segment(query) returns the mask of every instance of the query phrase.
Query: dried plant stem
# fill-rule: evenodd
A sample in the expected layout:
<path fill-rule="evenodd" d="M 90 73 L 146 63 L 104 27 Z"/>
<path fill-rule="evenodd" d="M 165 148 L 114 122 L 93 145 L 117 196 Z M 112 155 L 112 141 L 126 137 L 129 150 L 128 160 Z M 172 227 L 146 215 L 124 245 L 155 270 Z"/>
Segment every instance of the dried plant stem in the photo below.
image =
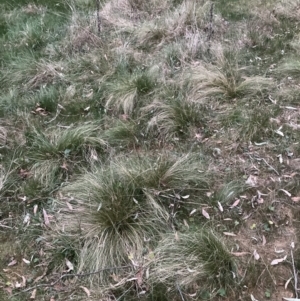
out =
<path fill-rule="evenodd" d="M 101 30 L 101 25 L 100 12 L 99 14 L 100 8 L 100 0 L 96 0 L 97 17 L 97 24 L 98 34 L 100 34 Z"/>
<path fill-rule="evenodd" d="M 263 158 L 262 159 L 269 168 L 272 169 L 279 177 L 279 172 L 272 166 Z"/>
<path fill-rule="evenodd" d="M 291 253 L 292 265 L 293 269 L 294 281 L 295 297 L 298 298 L 298 281 L 297 276 L 298 278 L 297 272 L 295 266 L 294 258 L 293 253 L 293 249 L 291 249 Z"/>
<path fill-rule="evenodd" d="M 101 273 L 101 272 L 111 270 L 118 270 L 125 269 L 131 267 L 131 265 L 127 265 L 125 266 L 113 267 L 109 267 L 99 270 L 92 272 L 87 273 L 69 274 L 64 274 L 60 276 L 57 280 L 51 283 L 44 284 L 40 284 L 30 287 L 19 292 L 13 295 L 14 296 L 33 290 L 37 288 L 44 287 L 52 287 L 64 278 L 71 277 L 85 277 Z"/>
<path fill-rule="evenodd" d="M 185 300 L 183 296 L 182 292 L 177 282 L 176 281 L 176 286 L 178 291 L 179 291 L 181 298 L 182 301 L 186 301 Z"/>
<path fill-rule="evenodd" d="M 210 53 L 211 47 L 211 40 L 214 32 L 213 27 L 213 15 L 214 3 L 211 3 L 210 12 L 209 20 L 208 37 L 207 36 L 208 42 L 208 53 Z"/>

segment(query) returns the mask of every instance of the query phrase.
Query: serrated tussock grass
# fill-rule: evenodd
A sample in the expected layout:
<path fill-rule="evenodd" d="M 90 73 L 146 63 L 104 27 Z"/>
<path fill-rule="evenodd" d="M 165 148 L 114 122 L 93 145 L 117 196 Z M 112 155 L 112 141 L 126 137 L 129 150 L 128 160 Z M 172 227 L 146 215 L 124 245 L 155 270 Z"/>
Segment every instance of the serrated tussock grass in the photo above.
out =
<path fill-rule="evenodd" d="M 110 127 L 105 130 L 103 134 L 103 139 L 107 142 L 110 147 L 119 147 L 120 149 L 129 148 L 137 146 L 142 142 L 141 139 L 142 138 L 141 127 L 138 122 L 130 120 L 125 120 L 123 121 L 119 120 L 115 120 L 110 126 Z"/>
<path fill-rule="evenodd" d="M 274 85 L 271 79 L 261 76 L 244 76 L 242 72 L 232 66 L 224 66 L 222 69 L 212 65 L 199 65 L 192 68 L 187 72 L 187 76 L 191 84 L 191 97 L 196 100 L 201 101 L 212 98 L 219 99 L 223 99 L 246 98 L 263 95 L 267 91 Z"/>
<path fill-rule="evenodd" d="M 191 134 L 193 129 L 201 129 L 205 127 L 207 120 L 207 109 L 202 105 L 191 101 L 184 97 L 179 97 L 164 101 L 156 100 L 149 105 L 143 108 L 143 111 L 147 112 L 151 116 L 152 116 L 148 122 L 147 130 L 155 136 L 158 136 L 163 139 L 168 139 L 178 137 L 189 137 Z"/>
<path fill-rule="evenodd" d="M 105 148 L 106 143 L 101 137 L 101 131 L 99 126 L 94 124 L 85 124 L 64 129 L 55 128 L 47 132 L 43 132 L 34 127 L 30 128 L 27 134 L 26 146 L 29 150 L 26 156 L 30 163 L 31 171 L 40 182 L 47 186 L 52 186 L 58 179 L 62 180 L 63 175 L 72 171 L 75 165 L 79 165 L 83 162 L 87 163 L 87 156 L 88 150 L 92 148 L 99 151 Z M 73 163 L 75 159 L 75 164 Z"/>
<path fill-rule="evenodd" d="M 279 65 L 276 71 L 277 74 L 282 76 L 283 75 L 289 77 L 295 78 L 299 78 L 300 74 L 300 60 L 297 58 L 290 58 L 288 59 L 287 59 Z"/>
<path fill-rule="evenodd" d="M 98 35 L 97 30 L 97 26 L 95 26 L 93 18 L 95 16 L 79 11 L 75 6 L 73 2 L 70 6 L 72 13 L 69 18 L 69 22 L 66 30 L 65 39 L 61 42 L 62 46 L 62 50 L 66 51 L 71 54 L 78 53 L 85 53 L 90 51 L 90 49 L 94 49 L 100 47 L 102 44 L 101 39 Z"/>
<path fill-rule="evenodd" d="M 185 156 L 180 158 L 163 157 L 158 159 L 132 157 L 127 159 L 123 157 L 111 161 L 106 165 L 101 165 L 90 172 L 86 173 L 61 190 L 64 197 L 69 198 L 73 208 L 71 211 L 63 202 L 58 225 L 60 229 L 64 229 L 65 233 L 81 233 L 82 247 L 79 258 L 78 271 L 92 272 L 110 267 L 118 267 L 124 265 L 130 265 L 134 262 L 141 263 L 143 250 L 155 246 L 163 233 L 171 227 L 168 204 L 163 203 L 159 196 L 160 192 L 167 191 L 179 191 L 183 193 L 200 194 L 196 187 L 202 188 L 204 180 L 196 173 L 199 166 L 194 158 Z M 109 274 L 101 271 L 98 275 L 91 276 L 91 281 L 99 281 L 104 284 L 109 282 Z"/>
<path fill-rule="evenodd" d="M 275 124 L 271 122 L 271 118 L 276 114 L 270 109 L 264 108 L 266 109 L 262 110 L 257 107 L 246 115 L 243 123 L 241 127 L 239 136 L 241 140 L 247 141 L 260 142 L 273 136 L 274 132 Z"/>
<path fill-rule="evenodd" d="M 227 289 L 235 286 L 236 278 L 236 263 L 225 242 L 218 234 L 207 228 L 204 227 L 193 232 L 181 233 L 176 239 L 173 233 L 164 236 L 154 251 L 155 259 L 153 260 L 150 275 L 150 281 L 159 282 L 168 284 L 176 290 L 175 284 L 179 285 L 182 290 L 188 290 L 190 293 L 195 287 L 208 288 L 210 292 L 222 288 Z"/>
<path fill-rule="evenodd" d="M 177 6 L 172 10 L 166 10 L 163 17 L 159 17 L 149 21 L 145 21 L 139 29 L 135 31 L 136 42 L 139 47 L 145 50 L 155 46 L 159 49 L 164 43 L 177 40 L 176 39 L 184 36 L 188 27 L 190 31 L 199 32 L 205 23 L 205 20 L 208 15 L 210 5 L 209 1 L 197 1 L 193 0 L 191 1 L 184 1 Z"/>
<path fill-rule="evenodd" d="M 42 87 L 46 87 L 47 84 L 51 84 L 64 82 L 64 62 L 56 62 L 48 60 L 42 59 L 38 59 L 32 56 L 33 55 L 29 55 L 24 57 L 16 58 L 5 68 L 1 75 L 2 79 L 1 87 L 13 87 L 17 85 L 24 91 L 32 89 L 36 89 Z"/>
<path fill-rule="evenodd" d="M 173 1 L 171 0 L 164 0 L 160 1 L 156 0 L 143 1 L 137 0 L 112 0 L 114 1 L 109 1 L 104 4 L 101 10 L 100 15 L 103 21 L 104 25 L 110 27 L 112 26 L 119 32 L 131 33 L 135 31 L 137 21 L 145 20 L 146 23 L 149 19 L 153 19 L 154 16 L 157 17 L 168 11 Z"/>
<path fill-rule="evenodd" d="M 0 114 L 1 118 L 0 137 L 0 226 L 4 236 L 12 233 L 25 247 L 17 260 L 30 259 L 31 264 L 12 267 L 39 285 L 35 299 L 51 299 L 51 290 L 45 288 L 58 280 L 67 290 L 56 291 L 58 300 L 70 297 L 82 300 L 89 289 L 93 300 L 131 300 L 242 299 L 251 294 L 259 299 L 267 289 L 266 282 L 256 287 L 257 277 L 262 278 L 266 253 L 258 249 L 262 260 L 254 262 L 252 270 L 245 255 L 236 275 L 235 263 L 228 251 L 227 243 L 216 234 L 223 231 L 236 233 L 233 251 L 253 253 L 250 235 L 242 235 L 238 230 L 252 231 L 245 216 L 252 213 L 256 225 L 268 224 L 265 208 L 274 217 L 281 208 L 284 214 L 288 207 L 268 206 L 268 199 L 250 208 L 247 201 L 258 190 L 265 194 L 266 184 L 274 197 L 283 197 L 276 184 L 283 176 L 283 188 L 296 196 L 299 190 L 292 159 L 299 154 L 297 127 L 299 96 L 298 88 L 299 20 L 299 0 L 277 1 L 133 0 L 79 0 L 70 2 L 45 0 L 24 0 L 14 1 L 14 6 L 6 0 L 0 4 Z M 257 188 L 246 186 L 248 174 L 253 174 L 253 161 L 257 156 L 275 164 L 278 177 L 267 179 L 266 164 L 256 164 Z M 16 287 L 15 275 L 6 272 L 7 280 L 0 277 L 0 286 L 18 293 L 31 287 Z M 247 285 L 247 290 L 230 291 L 239 275 L 244 275 L 239 285 Z M 0 251 L 0 263 L 7 266 L 8 260 Z M 70 273 L 97 273 L 74 278 Z M 266 271 L 277 281 L 276 269 Z M 18 300 L 29 298 L 32 292 L 26 291 Z M 268 245 L 275 245 L 274 237 L 268 235 Z M 66 258 L 75 266 L 68 271 Z M 281 271 L 290 269 L 288 265 L 280 265 Z M 56 273 L 68 274 L 59 280 Z M 23 223 L 26 216 L 30 216 L 28 223 Z"/>
<path fill-rule="evenodd" d="M 66 14 L 50 9 L 45 6 L 29 5 L 21 9 L 16 7 L 12 10 L 3 14 L 5 20 L 7 25 L 7 32 L 3 36 L 3 40 L 7 43 L 8 49 L 18 52 L 26 51 L 27 50 L 35 52 L 43 51 L 47 44 L 53 43 L 60 39 L 64 31 L 64 23 L 67 21 Z"/>
<path fill-rule="evenodd" d="M 249 187 L 246 183 L 240 180 L 234 180 L 227 183 L 224 183 L 220 188 L 214 197 L 214 198 L 216 202 L 218 201 L 223 204 L 228 204 L 238 198 L 240 194 L 246 191 Z"/>
<path fill-rule="evenodd" d="M 106 93 L 106 107 L 114 111 L 119 112 L 130 115 L 137 107 L 141 107 L 142 105 L 141 101 L 143 96 L 149 95 L 156 85 L 156 81 L 151 69 L 148 71 L 137 70 L 132 73 L 125 72 L 117 75 L 116 79 L 106 83 L 105 87 Z"/>

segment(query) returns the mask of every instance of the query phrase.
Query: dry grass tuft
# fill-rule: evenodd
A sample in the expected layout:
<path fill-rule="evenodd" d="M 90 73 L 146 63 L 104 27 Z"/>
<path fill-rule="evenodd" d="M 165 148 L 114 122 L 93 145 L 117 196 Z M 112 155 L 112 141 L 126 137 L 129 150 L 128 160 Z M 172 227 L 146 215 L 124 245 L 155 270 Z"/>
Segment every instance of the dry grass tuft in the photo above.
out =
<path fill-rule="evenodd" d="M 41 14 L 46 12 L 46 8 L 42 6 L 39 6 L 35 4 L 27 4 L 26 6 L 22 8 L 22 11 L 26 13 L 27 14 L 32 15 Z"/>
<path fill-rule="evenodd" d="M 130 4 L 128 0 L 112 0 L 114 1 L 109 1 L 105 4 L 101 10 L 100 14 L 101 18 L 106 26 L 118 28 L 123 31 L 131 31 L 134 29 L 135 25 L 135 20 L 131 18 L 132 13 Z"/>
<path fill-rule="evenodd" d="M 88 52 L 92 49 L 98 48 L 103 44 L 97 32 L 97 27 L 95 24 L 95 15 L 85 15 L 81 14 L 72 6 L 72 14 L 70 18 L 70 23 L 67 30 L 66 37 L 68 41 L 66 45 L 66 38 L 63 42 L 62 48 L 70 52 Z"/>
<path fill-rule="evenodd" d="M 19 85 L 23 90 L 36 89 L 42 86 L 45 87 L 50 84 L 53 84 L 59 82 L 63 82 L 65 77 L 64 72 L 64 66 L 65 64 L 61 61 L 56 62 L 48 60 L 43 59 L 37 60 L 31 57 L 25 57 L 17 60 L 11 64 L 9 69 L 6 70 L 3 79 L 4 83 L 10 86 L 14 83 Z"/>
<path fill-rule="evenodd" d="M 151 47 L 156 45 L 156 47 L 161 48 L 163 44 L 174 40 L 185 35 L 187 31 L 193 32 L 199 34 L 205 27 L 205 19 L 208 15 L 210 4 L 208 1 L 197 1 L 193 0 L 191 1 L 184 1 L 175 9 L 171 11 L 167 10 L 163 18 L 159 18 L 144 22 L 141 28 L 137 29 L 135 33 L 138 45 L 143 48 Z"/>

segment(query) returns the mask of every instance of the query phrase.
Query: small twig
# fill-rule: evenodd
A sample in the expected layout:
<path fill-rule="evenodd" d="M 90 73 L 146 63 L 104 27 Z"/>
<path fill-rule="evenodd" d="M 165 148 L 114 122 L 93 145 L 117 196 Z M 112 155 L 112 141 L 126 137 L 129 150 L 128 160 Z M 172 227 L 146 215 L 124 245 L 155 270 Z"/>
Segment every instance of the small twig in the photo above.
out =
<path fill-rule="evenodd" d="M 210 53 L 211 47 L 211 40 L 214 33 L 213 26 L 213 14 L 214 4 L 213 2 L 211 3 L 209 20 L 208 37 L 207 36 L 208 44 L 208 53 Z"/>
<path fill-rule="evenodd" d="M 275 172 L 278 176 L 280 175 L 278 171 L 272 166 L 263 158 L 259 158 L 261 157 L 257 158 L 257 157 L 253 158 L 248 152 L 248 155 L 252 161 L 253 160 L 255 159 L 256 160 L 258 161 L 263 160 L 266 165 Z"/>
<path fill-rule="evenodd" d="M 263 259 L 261 259 L 265 267 L 264 269 L 257 279 L 256 283 L 256 287 L 258 284 L 260 279 L 263 275 L 265 271 L 267 271 L 275 286 L 276 286 L 276 280 L 275 278 L 270 271 L 268 267 L 268 263 L 267 265 Z"/>
<path fill-rule="evenodd" d="M 100 34 L 101 30 L 101 25 L 100 12 L 99 14 L 100 8 L 100 0 L 96 0 L 97 17 L 97 22 L 98 34 Z"/>
<path fill-rule="evenodd" d="M 51 120 L 47 121 L 45 121 L 45 124 L 48 124 L 55 120 L 59 115 L 61 111 L 61 107 L 60 109 L 59 104 L 57 107 L 56 114 Z"/>
<path fill-rule="evenodd" d="M 213 27 L 213 15 L 214 3 L 211 3 L 210 12 L 209 28 L 208 35 L 208 39 L 209 43 L 212 38 L 214 32 Z"/>
<path fill-rule="evenodd" d="M 185 300 L 183 296 L 182 292 L 178 284 L 178 282 L 176 282 L 176 286 L 178 291 L 179 291 L 182 301 L 186 301 Z"/>
<path fill-rule="evenodd" d="M 294 283 L 295 295 L 297 299 L 298 297 L 298 281 L 297 276 L 298 278 L 297 272 L 295 266 L 294 258 L 293 253 L 293 247 L 292 245 L 291 251 L 292 267 L 293 267 Z"/>
<path fill-rule="evenodd" d="M 269 168 L 271 168 L 279 177 L 279 172 L 273 167 L 263 158 L 261 158 Z"/>
<path fill-rule="evenodd" d="M 30 287 L 19 292 L 11 296 L 12 297 L 13 297 L 22 293 L 24 293 L 40 287 L 52 287 L 64 278 L 71 277 L 84 277 L 101 273 L 101 272 L 109 270 L 124 269 L 131 267 L 131 265 L 126 265 L 128 266 L 110 267 L 106 268 L 92 272 L 87 273 L 71 274 L 64 274 L 60 276 L 57 280 L 51 283 L 45 284 L 40 284 Z"/>
<path fill-rule="evenodd" d="M 0 223 L 0 227 L 11 229 L 13 229 L 13 227 L 7 226 Z"/>

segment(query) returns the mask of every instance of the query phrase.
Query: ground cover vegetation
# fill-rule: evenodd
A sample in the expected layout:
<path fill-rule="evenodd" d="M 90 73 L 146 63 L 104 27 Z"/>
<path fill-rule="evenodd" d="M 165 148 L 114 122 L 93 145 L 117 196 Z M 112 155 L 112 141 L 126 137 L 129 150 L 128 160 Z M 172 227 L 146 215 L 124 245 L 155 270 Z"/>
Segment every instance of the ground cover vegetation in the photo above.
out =
<path fill-rule="evenodd" d="M 299 297 L 300 243 L 300 206 L 300 123 L 299 85 L 300 65 L 300 0 L 212 0 L 69 0 L 1 0 L 0 5 L 0 295 L 0 300 L 175 300 L 276 300 Z"/>

